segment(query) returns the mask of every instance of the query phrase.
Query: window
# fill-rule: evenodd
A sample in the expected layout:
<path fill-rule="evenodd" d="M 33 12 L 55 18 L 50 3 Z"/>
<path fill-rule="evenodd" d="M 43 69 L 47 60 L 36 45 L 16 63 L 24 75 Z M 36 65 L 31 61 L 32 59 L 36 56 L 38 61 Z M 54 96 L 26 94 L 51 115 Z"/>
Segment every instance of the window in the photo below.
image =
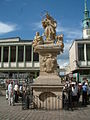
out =
<path fill-rule="evenodd" d="M 3 56 L 3 62 L 8 62 L 8 57 L 9 47 L 4 47 Z"/>
<path fill-rule="evenodd" d="M 87 56 L 87 60 L 90 61 L 90 44 L 87 44 L 86 47 Z"/>
<path fill-rule="evenodd" d="M 84 44 L 78 44 L 78 60 L 80 61 L 84 61 Z"/>
<path fill-rule="evenodd" d="M 39 62 L 39 54 L 38 53 L 34 53 L 33 56 L 33 61 L 35 61 Z"/>
<path fill-rule="evenodd" d="M 90 35 L 90 30 L 87 30 L 87 35 Z"/>
<path fill-rule="evenodd" d="M 23 62 L 23 58 L 24 50 L 24 46 L 18 46 L 18 62 Z"/>
<path fill-rule="evenodd" d="M 26 53 L 25 60 L 27 61 L 31 61 L 31 55 L 32 49 L 31 51 L 31 46 L 26 46 Z"/>
<path fill-rule="evenodd" d="M 16 60 L 16 46 L 11 46 L 11 55 L 10 60 L 11 62 L 15 62 Z"/>

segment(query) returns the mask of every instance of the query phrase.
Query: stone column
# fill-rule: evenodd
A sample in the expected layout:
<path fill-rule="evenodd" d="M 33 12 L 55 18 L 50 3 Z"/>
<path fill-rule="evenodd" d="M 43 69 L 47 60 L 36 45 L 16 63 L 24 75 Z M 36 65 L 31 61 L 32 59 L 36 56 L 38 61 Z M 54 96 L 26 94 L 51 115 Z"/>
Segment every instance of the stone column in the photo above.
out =
<path fill-rule="evenodd" d="M 35 71 L 35 78 L 37 78 L 37 71 Z"/>
<path fill-rule="evenodd" d="M 11 47 L 9 45 L 9 49 L 8 58 L 8 62 L 10 68 L 10 63 L 11 51 Z"/>
<path fill-rule="evenodd" d="M 16 67 L 18 67 L 18 46 L 16 46 Z"/>
<path fill-rule="evenodd" d="M 86 48 L 86 44 L 84 44 L 84 55 L 85 65 L 87 65 L 87 59 Z"/>
<path fill-rule="evenodd" d="M 58 54 L 59 54 L 61 49 L 59 45 L 51 44 L 50 45 L 46 44 L 44 45 L 37 45 L 35 49 L 39 54 L 40 60 L 40 73 L 39 77 L 36 78 L 34 82 L 32 87 L 33 89 L 33 95 L 34 95 L 36 99 L 35 98 L 35 103 L 38 108 L 55 109 L 62 109 L 62 94 L 63 84 L 61 84 L 61 78 L 58 76 L 57 71 L 57 60 L 56 58 Z"/>
<path fill-rule="evenodd" d="M 33 47 L 32 45 L 31 53 L 31 57 L 32 67 L 34 67 L 33 54 L 34 56 L 33 51 Z"/>
<path fill-rule="evenodd" d="M 26 46 L 24 44 L 24 57 L 23 55 L 24 59 L 23 57 L 24 63 L 24 67 L 26 67 L 26 63 L 25 59 L 26 55 Z"/>
<path fill-rule="evenodd" d="M 4 47 L 2 45 L 1 50 L 1 67 L 3 67 L 3 51 Z"/>

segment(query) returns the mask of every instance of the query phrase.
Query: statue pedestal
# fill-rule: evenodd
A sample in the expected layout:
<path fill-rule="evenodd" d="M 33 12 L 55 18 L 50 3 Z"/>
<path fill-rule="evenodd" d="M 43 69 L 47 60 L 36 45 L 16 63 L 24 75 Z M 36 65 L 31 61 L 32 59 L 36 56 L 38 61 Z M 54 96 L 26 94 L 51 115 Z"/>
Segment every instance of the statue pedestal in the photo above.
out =
<path fill-rule="evenodd" d="M 37 45 L 35 48 L 35 52 L 38 52 L 39 53 L 40 61 L 40 75 L 35 81 L 32 86 L 33 90 L 34 100 L 34 104 L 37 108 L 50 109 L 62 109 L 62 93 L 63 85 L 61 84 L 61 80 L 59 76 L 57 74 L 57 55 L 60 54 L 61 49 L 59 45 L 53 44 L 45 44 L 43 45 Z"/>
<path fill-rule="evenodd" d="M 35 81 L 32 87 L 33 87 L 34 103 L 36 107 L 36 108 L 49 109 L 53 110 L 54 109 L 62 109 L 62 93 L 63 85 L 61 83 L 60 78 L 56 75 L 51 75 L 43 76 L 45 75 L 40 75 Z"/>

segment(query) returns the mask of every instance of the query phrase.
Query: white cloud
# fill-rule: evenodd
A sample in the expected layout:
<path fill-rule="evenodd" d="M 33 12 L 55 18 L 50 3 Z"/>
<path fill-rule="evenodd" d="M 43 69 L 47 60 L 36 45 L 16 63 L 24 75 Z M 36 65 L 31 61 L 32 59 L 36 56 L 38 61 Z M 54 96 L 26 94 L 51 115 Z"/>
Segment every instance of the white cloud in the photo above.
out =
<path fill-rule="evenodd" d="M 72 43 L 72 41 L 70 41 L 65 43 L 64 44 L 64 52 L 60 55 L 57 57 L 57 61 L 60 67 L 61 68 L 62 68 L 69 64 L 69 49 Z"/>
<path fill-rule="evenodd" d="M 58 63 L 61 68 L 64 67 L 69 64 L 69 49 L 72 43 L 75 39 L 79 39 L 82 38 L 82 30 L 80 28 L 76 28 L 62 27 L 59 23 L 56 30 L 58 34 L 59 34 L 63 33 L 64 35 L 64 51 L 61 55 L 60 54 L 57 58 Z"/>
<path fill-rule="evenodd" d="M 57 62 L 61 69 L 62 68 L 63 68 L 69 64 L 69 59 L 62 59 L 64 60 L 60 59 L 57 59 Z"/>
<path fill-rule="evenodd" d="M 33 24 L 33 30 L 39 30 L 43 28 L 41 22 L 42 21 L 34 23 Z"/>
<path fill-rule="evenodd" d="M 0 21 L 0 35 L 11 32 L 16 30 L 17 25 L 15 24 L 11 24 L 5 23 Z"/>
<path fill-rule="evenodd" d="M 56 30 L 58 34 L 59 33 L 63 33 L 64 34 L 66 38 L 71 39 L 77 39 L 82 37 L 82 32 L 80 28 L 75 29 L 77 28 L 71 28 L 63 27 L 59 25 Z"/>
<path fill-rule="evenodd" d="M 65 30 L 65 28 L 64 28 L 59 25 L 58 25 L 56 29 L 56 32 L 59 33 L 66 31 Z"/>
<path fill-rule="evenodd" d="M 82 34 L 81 30 L 76 30 L 72 29 L 66 33 L 68 35 L 65 37 L 72 39 L 77 39 L 81 38 Z"/>

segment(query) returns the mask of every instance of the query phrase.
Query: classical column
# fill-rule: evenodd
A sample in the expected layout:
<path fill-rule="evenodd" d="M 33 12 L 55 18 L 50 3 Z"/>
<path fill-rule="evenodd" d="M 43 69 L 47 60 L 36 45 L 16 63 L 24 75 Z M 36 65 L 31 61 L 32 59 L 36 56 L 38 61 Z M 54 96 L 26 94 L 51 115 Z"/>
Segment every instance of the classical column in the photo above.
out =
<path fill-rule="evenodd" d="M 2 45 L 1 50 L 1 67 L 3 67 L 3 53 L 4 47 Z"/>
<path fill-rule="evenodd" d="M 25 59 L 26 55 L 26 46 L 24 44 L 24 56 L 23 54 L 24 59 L 23 57 L 24 63 L 24 67 L 26 67 L 26 63 Z"/>
<path fill-rule="evenodd" d="M 87 59 L 86 48 L 86 44 L 84 44 L 84 55 L 85 65 L 87 65 Z"/>
<path fill-rule="evenodd" d="M 8 62 L 10 68 L 10 63 L 11 51 L 11 47 L 9 45 L 9 49 L 8 58 Z"/>
<path fill-rule="evenodd" d="M 37 78 L 37 71 L 35 71 L 35 78 Z"/>
<path fill-rule="evenodd" d="M 32 45 L 31 56 L 32 67 L 34 67 L 33 54 L 34 56 L 33 51 L 33 47 Z"/>
<path fill-rule="evenodd" d="M 16 67 L 18 67 L 18 46 L 16 46 Z"/>

